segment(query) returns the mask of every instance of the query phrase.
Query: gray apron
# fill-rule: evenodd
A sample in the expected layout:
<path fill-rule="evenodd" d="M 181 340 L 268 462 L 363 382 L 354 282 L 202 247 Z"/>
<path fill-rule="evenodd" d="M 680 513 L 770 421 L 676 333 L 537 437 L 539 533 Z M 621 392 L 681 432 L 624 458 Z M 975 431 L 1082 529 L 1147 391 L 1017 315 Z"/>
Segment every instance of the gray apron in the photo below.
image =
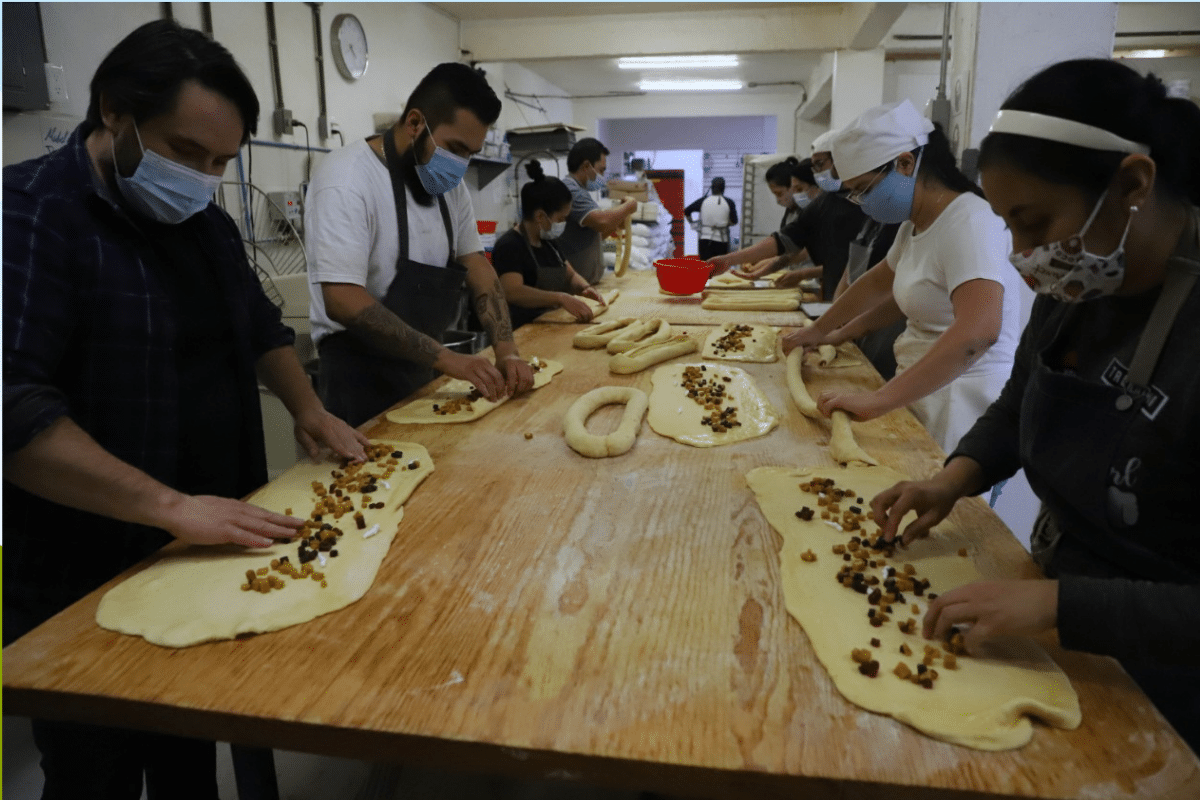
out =
<path fill-rule="evenodd" d="M 566 264 L 560 253 L 550 240 L 542 240 L 542 244 L 550 249 L 558 259 L 558 267 L 547 267 L 542 265 L 532 247 L 522 233 L 522 238 L 537 270 L 537 281 L 536 288 L 546 291 L 572 293 L 567 276 Z"/>
<path fill-rule="evenodd" d="M 354 426 L 361 424 L 433 380 L 438 375 L 435 369 L 410 361 L 381 354 L 347 330 L 324 337 L 319 346 L 320 367 L 319 384 L 321 398 L 328 410 Z M 439 195 L 438 200 L 449 246 L 449 258 L 444 266 L 428 265 L 409 259 L 407 199 L 401 170 L 391 134 L 384 133 L 384 148 L 392 184 L 399 234 L 399 250 L 395 276 L 380 303 L 411 327 L 440 343 L 458 318 L 467 270 L 454 260 L 453 228 L 445 198 Z"/>

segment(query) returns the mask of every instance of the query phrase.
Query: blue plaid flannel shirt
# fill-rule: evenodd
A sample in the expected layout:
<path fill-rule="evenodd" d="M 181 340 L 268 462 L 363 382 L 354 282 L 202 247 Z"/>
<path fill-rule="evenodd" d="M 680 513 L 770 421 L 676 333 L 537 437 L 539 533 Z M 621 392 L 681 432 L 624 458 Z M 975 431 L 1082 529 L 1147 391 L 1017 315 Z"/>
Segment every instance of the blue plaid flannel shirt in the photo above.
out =
<path fill-rule="evenodd" d="M 174 318 L 169 294 L 154 278 L 152 249 L 94 171 L 85 143 L 90 127 L 84 122 L 58 151 L 3 169 L 3 352 L 4 453 L 13 454 L 61 416 L 68 416 L 112 454 L 170 485 L 177 470 L 179 417 Z M 5 578 L 4 584 L 5 640 L 10 640 L 10 606 L 28 605 L 26 617 L 38 621 L 82 596 L 170 540 L 165 533 L 80 512 L 31 496 L 6 481 L 4 486 Z M 246 257 L 239 233 L 229 216 L 214 204 L 183 224 L 201 226 L 202 238 L 227 301 L 237 340 L 242 344 L 237 370 L 247 397 L 257 397 L 253 365 L 265 352 L 293 344 L 294 336 L 264 292 Z M 265 482 L 265 456 L 260 445 L 247 473 Z M 261 438 L 261 419 L 256 398 L 245 414 Z"/>

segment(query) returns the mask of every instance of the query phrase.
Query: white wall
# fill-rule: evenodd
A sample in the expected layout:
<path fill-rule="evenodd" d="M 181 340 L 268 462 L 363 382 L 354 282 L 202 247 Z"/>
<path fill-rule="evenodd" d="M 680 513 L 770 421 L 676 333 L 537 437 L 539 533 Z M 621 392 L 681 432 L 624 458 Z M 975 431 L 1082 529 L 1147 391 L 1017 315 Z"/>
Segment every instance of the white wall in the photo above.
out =
<path fill-rule="evenodd" d="M 458 23 L 425 3 L 324 3 L 321 8 L 322 40 L 326 66 L 325 80 L 328 115 L 339 123 L 348 141 L 370 134 L 373 112 L 398 112 L 420 78 L 437 63 L 458 59 Z M 53 104 L 51 111 L 83 118 L 88 102 L 88 82 L 103 56 L 136 26 L 162 16 L 159 3 L 43 3 L 41 7 L 48 61 L 63 67 L 69 100 Z M 304 145 L 303 129 L 280 137 L 273 136 L 270 115 L 275 99 L 269 63 L 266 14 L 264 3 L 211 3 L 214 37 L 231 51 L 246 72 L 257 93 L 262 110 L 256 138 Z M 336 137 L 322 143 L 317 137 L 318 98 L 313 25 L 309 5 L 301 3 L 275 3 L 284 102 L 296 118 L 308 125 L 311 145 L 340 146 Z M 368 73 L 356 82 L 344 80 L 332 65 L 329 25 L 338 13 L 355 13 L 366 28 L 370 51 Z M 304 176 L 305 158 L 302 152 L 254 147 L 254 181 L 268 189 L 296 188 Z M 172 3 L 173 15 L 184 25 L 200 27 L 200 3 Z M 229 179 L 237 177 L 235 167 L 230 167 Z"/>

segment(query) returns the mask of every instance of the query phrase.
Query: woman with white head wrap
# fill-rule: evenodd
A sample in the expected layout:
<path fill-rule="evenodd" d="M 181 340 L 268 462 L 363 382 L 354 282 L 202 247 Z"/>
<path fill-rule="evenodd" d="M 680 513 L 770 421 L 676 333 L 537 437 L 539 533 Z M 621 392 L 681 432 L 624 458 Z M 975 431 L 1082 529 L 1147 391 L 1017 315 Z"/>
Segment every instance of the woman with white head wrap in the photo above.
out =
<path fill-rule="evenodd" d="M 824 393 L 817 403 L 824 414 L 839 408 L 864 421 L 906 405 L 948 452 L 999 394 L 1011 370 L 1019 332 L 1019 279 L 1008 262 L 1010 240 L 1004 226 L 972 183 L 959 172 L 945 136 L 907 101 L 871 108 L 829 142 L 836 172 L 843 186 L 870 217 L 884 223 L 901 223 L 895 241 L 885 258 L 854 283 L 814 325 L 785 337 L 784 350 L 848 341 L 907 317 L 907 326 L 895 344 L 897 375 L 877 391 L 865 393 Z"/>

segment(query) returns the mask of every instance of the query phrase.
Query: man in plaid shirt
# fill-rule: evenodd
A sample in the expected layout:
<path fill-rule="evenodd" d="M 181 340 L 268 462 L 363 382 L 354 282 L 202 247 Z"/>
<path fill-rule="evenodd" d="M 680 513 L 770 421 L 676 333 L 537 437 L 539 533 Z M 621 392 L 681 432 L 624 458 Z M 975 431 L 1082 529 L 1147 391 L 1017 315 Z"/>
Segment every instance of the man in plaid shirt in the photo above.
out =
<path fill-rule="evenodd" d="M 256 129 L 259 105 L 252 87 L 228 51 L 201 33 L 162 19 L 134 30 L 104 59 L 93 78 L 87 118 L 59 151 L 4 169 L 3 223 L 4 339 L 4 642 L 12 641 L 175 538 L 194 544 L 236 544 L 258 548 L 294 534 L 303 521 L 265 511 L 236 500 L 267 481 L 257 378 L 282 399 L 295 418 L 297 439 L 315 456 L 324 445 L 344 457 L 362 459 L 366 438 L 324 410 L 292 347 L 293 334 L 261 289 L 232 220 L 210 201 L 227 165 Z M 34 733 L 46 775 L 45 797 L 139 797 L 145 769 L 152 796 L 216 798 L 214 744 L 101 727 L 34 721 Z"/>

